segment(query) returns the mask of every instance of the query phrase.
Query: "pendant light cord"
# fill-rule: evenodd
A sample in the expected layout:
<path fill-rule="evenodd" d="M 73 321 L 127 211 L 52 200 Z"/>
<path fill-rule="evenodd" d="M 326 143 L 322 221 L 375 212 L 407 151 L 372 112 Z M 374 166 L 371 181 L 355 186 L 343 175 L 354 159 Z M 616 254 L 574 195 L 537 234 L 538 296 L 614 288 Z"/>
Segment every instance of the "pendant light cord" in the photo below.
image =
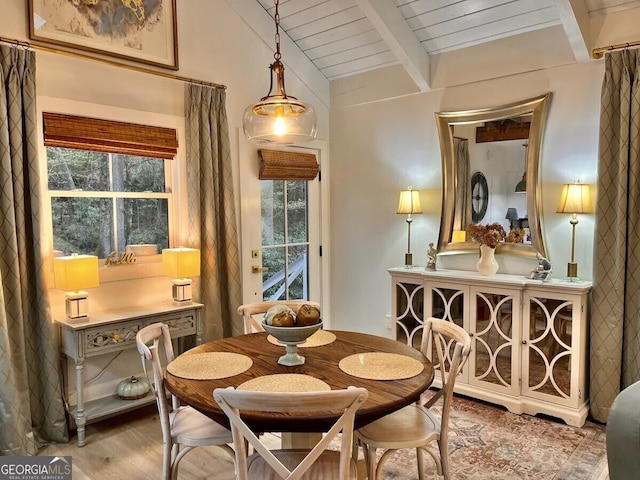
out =
<path fill-rule="evenodd" d="M 275 0 L 275 12 L 274 17 L 276 29 L 275 35 L 275 39 L 276 51 L 274 54 L 274 59 L 279 62 L 281 58 L 280 47 L 280 40 L 279 25 L 280 21 L 279 10 L 279 0 Z"/>

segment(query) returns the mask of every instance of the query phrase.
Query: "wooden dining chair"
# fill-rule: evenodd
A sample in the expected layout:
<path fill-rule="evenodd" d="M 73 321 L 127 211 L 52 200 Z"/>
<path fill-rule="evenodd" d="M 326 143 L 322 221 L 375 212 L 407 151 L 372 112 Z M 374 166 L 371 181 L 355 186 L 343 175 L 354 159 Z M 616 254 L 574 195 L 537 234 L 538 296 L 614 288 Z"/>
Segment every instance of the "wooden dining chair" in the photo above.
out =
<path fill-rule="evenodd" d="M 164 385 L 164 369 L 161 363 L 159 347 L 163 346 L 167 363 L 173 361 L 174 355 L 169 328 L 165 323 L 154 323 L 140 330 L 136 336 L 137 347 L 142 359 L 143 369 L 147 375 L 147 361 L 151 362 L 153 370 L 154 390 L 161 425 L 163 444 L 162 480 L 176 480 L 178 471 L 178 464 L 184 456 L 195 447 L 204 446 L 217 446 L 223 448 L 235 461 L 235 453 L 229 445 L 233 443 L 232 432 L 189 406 L 180 406 L 177 398 L 171 395 L 171 405 L 169 405 L 167 392 Z"/>
<path fill-rule="evenodd" d="M 350 387 L 346 389 L 315 392 L 263 392 L 236 390 L 232 387 L 215 389 L 213 393 L 216 402 L 229 418 L 234 439 L 238 480 L 297 480 L 304 476 L 304 480 L 348 480 L 357 478 L 357 468 L 351 454 L 353 446 L 353 426 L 356 411 L 368 396 L 368 391 L 363 388 Z M 338 411 L 342 413 L 332 427 L 312 449 L 283 449 L 269 450 L 257 435 L 253 433 L 242 417 L 245 411 L 259 411 L 285 414 L 310 412 Z M 342 431 L 340 451 L 326 450 L 327 445 Z M 247 457 L 247 441 L 256 452 Z"/>
<path fill-rule="evenodd" d="M 416 448 L 418 475 L 420 480 L 424 478 L 423 450 L 432 456 L 436 464 L 439 475 L 450 478 L 448 462 L 448 425 L 455 381 L 469 355 L 471 347 L 471 340 L 469 335 L 464 329 L 449 321 L 433 318 L 425 319 L 420 351 L 431 359 L 436 373 L 442 379 L 442 387 L 429 399 L 423 394 L 418 402 L 405 407 L 359 429 L 355 433 L 356 444 L 363 447 L 369 480 L 381 479 L 384 464 L 397 449 Z M 442 398 L 442 412 L 439 418 L 430 408 Z M 376 466 L 376 451 L 379 447 L 385 450 Z M 432 443 L 437 443 L 437 449 Z"/>
<path fill-rule="evenodd" d="M 264 330 L 261 325 L 262 318 L 257 316 L 263 316 L 271 307 L 279 305 L 287 306 L 297 313 L 300 307 L 304 304 L 308 304 L 314 306 L 320 310 L 320 303 L 304 300 L 282 300 L 280 301 L 273 301 L 259 302 L 241 305 L 238 309 L 238 314 L 244 317 L 244 330 L 245 334 L 265 331 Z"/>

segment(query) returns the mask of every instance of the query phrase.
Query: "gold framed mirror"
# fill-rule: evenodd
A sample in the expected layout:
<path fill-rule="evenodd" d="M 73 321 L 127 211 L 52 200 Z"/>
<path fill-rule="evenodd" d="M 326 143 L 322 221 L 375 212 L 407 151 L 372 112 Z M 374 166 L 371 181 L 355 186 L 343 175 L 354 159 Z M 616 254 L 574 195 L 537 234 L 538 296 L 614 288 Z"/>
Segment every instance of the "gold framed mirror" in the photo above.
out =
<path fill-rule="evenodd" d="M 541 193 L 539 181 L 539 168 L 542 139 L 551 97 L 551 92 L 543 95 L 518 102 L 493 108 L 450 112 L 439 112 L 435 113 L 440 142 L 443 174 L 443 201 L 438 246 L 438 254 L 474 253 L 478 251 L 478 244 L 466 239 L 460 239 L 457 232 L 454 240 L 454 231 L 466 230 L 469 223 L 502 223 L 507 233 L 516 221 L 515 228 L 525 227 L 525 239 L 524 243 L 502 242 L 497 248 L 496 253 L 532 257 L 538 252 L 546 257 L 542 233 L 541 204 Z M 514 220 L 510 219 L 516 210 L 507 199 L 508 195 L 495 189 L 496 185 L 508 183 L 501 177 L 499 181 L 492 178 L 492 172 L 479 170 L 474 165 L 471 153 L 465 153 L 465 140 L 467 152 L 476 152 L 475 146 L 482 142 L 490 142 L 492 137 L 485 134 L 491 125 L 504 133 L 509 129 L 512 133 L 497 136 L 497 143 L 518 142 L 523 149 L 522 153 L 510 154 L 510 159 L 515 163 L 519 162 L 522 179 L 512 179 L 507 192 L 512 190 L 524 200 L 511 200 L 520 204 L 525 216 Z M 471 178 L 477 179 L 485 176 L 487 181 L 483 183 L 475 180 L 472 191 Z M 493 212 L 490 217 L 486 217 L 487 205 Z M 504 167 L 498 172 L 493 173 L 497 176 L 504 174 Z M 485 149 L 485 156 L 490 159 L 490 152 Z M 466 136 L 457 136 L 460 131 L 465 132 Z"/>

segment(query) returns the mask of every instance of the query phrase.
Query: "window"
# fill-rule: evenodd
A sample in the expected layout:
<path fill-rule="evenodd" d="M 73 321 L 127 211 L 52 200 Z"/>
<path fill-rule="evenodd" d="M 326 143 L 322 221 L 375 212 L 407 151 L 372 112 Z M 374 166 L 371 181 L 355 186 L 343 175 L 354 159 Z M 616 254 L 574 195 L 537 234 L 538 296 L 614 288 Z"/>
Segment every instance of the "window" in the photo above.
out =
<path fill-rule="evenodd" d="M 96 255 L 104 260 L 113 252 L 124 253 L 130 245 L 156 245 L 155 254 L 169 246 L 169 217 L 171 196 L 168 192 L 165 170 L 165 160 L 159 159 L 47 146 L 47 161 L 48 187 L 51 198 L 51 209 L 54 251 L 66 255 L 73 253 Z"/>
<path fill-rule="evenodd" d="M 67 255 L 74 253 L 96 255 L 102 259 L 118 257 L 127 252 L 156 254 L 169 247 L 172 205 L 172 193 L 169 163 L 177 151 L 176 130 L 50 113 L 43 115 L 46 152 L 48 191 L 51 207 L 51 219 L 54 255 Z"/>

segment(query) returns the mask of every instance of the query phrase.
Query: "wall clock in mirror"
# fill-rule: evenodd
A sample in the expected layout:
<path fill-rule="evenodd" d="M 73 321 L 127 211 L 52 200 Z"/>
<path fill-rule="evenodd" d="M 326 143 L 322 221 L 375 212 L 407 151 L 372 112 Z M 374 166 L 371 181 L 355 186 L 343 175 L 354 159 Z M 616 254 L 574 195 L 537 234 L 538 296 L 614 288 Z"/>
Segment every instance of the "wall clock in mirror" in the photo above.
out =
<path fill-rule="evenodd" d="M 471 195 L 472 219 L 473 223 L 479 223 L 484 217 L 487 211 L 489 195 L 488 186 L 486 178 L 482 172 L 476 172 L 472 175 L 471 182 Z"/>

